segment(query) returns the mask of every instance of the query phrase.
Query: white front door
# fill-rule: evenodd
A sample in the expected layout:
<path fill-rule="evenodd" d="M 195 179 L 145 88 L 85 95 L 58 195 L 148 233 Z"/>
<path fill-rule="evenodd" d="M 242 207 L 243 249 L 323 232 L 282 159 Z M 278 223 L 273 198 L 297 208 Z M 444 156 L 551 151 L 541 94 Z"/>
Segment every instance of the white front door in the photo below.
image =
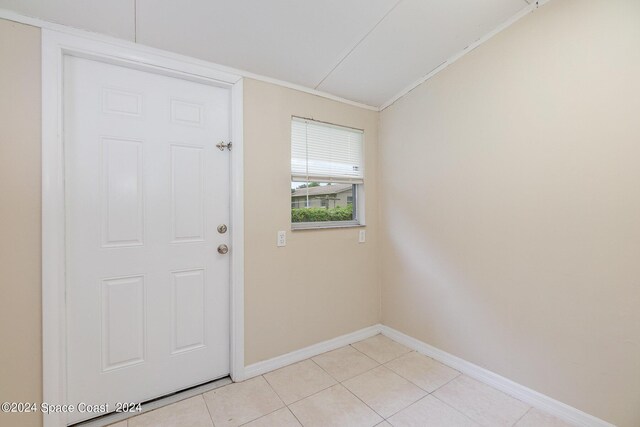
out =
<path fill-rule="evenodd" d="M 109 404 L 114 411 L 116 402 L 141 402 L 227 375 L 229 371 L 229 256 L 217 252 L 218 245 L 229 244 L 229 231 L 218 232 L 218 225 L 229 224 L 229 153 L 215 147 L 216 142 L 229 141 L 230 89 L 80 58 L 66 57 L 64 64 L 64 118 L 67 266 L 67 403 Z M 101 415 L 75 412 L 69 415 L 69 423 Z"/>

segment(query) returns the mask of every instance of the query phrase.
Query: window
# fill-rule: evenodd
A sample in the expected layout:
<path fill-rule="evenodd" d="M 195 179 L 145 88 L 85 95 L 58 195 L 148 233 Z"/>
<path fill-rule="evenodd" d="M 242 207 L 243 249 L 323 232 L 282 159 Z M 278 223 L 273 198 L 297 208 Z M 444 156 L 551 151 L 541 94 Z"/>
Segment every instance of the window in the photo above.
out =
<path fill-rule="evenodd" d="M 292 229 L 356 226 L 364 224 L 364 178 L 363 131 L 355 129 L 294 117 L 291 123 L 291 210 Z"/>

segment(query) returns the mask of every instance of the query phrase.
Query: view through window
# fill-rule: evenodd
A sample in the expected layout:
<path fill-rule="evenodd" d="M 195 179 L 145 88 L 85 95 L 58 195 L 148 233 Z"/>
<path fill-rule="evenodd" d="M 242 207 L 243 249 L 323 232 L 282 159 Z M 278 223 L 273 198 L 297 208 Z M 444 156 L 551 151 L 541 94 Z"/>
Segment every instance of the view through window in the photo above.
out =
<path fill-rule="evenodd" d="M 292 222 L 342 221 L 351 221 L 355 219 L 353 202 L 356 189 L 356 185 L 352 184 L 342 184 L 311 182 L 292 182 L 291 196 Z"/>
<path fill-rule="evenodd" d="M 291 217 L 293 229 L 317 226 L 334 226 L 359 225 L 358 200 L 363 194 L 364 175 L 363 166 L 363 132 L 359 130 L 310 120 L 292 117 L 291 196 Z"/>

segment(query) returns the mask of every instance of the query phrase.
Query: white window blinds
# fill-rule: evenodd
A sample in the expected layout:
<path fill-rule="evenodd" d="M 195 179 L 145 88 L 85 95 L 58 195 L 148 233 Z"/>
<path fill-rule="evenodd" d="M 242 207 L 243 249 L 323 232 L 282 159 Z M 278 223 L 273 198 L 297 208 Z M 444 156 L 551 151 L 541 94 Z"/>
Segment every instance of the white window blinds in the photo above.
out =
<path fill-rule="evenodd" d="M 293 117 L 292 122 L 292 152 L 291 159 L 292 181 L 338 182 L 359 184 L 363 183 L 364 174 L 363 147 L 363 131 Z"/>

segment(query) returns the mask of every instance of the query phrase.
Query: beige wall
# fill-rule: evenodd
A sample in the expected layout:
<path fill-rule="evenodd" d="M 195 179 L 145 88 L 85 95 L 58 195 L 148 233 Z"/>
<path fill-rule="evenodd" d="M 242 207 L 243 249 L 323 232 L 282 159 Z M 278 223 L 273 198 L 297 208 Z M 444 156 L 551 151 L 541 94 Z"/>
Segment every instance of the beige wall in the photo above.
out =
<path fill-rule="evenodd" d="M 554 0 L 469 54 L 383 112 L 380 117 L 381 225 L 381 257 L 383 265 L 382 322 L 421 340 L 622 427 L 640 426 L 640 4 L 637 0 Z"/>
<path fill-rule="evenodd" d="M 41 319 L 40 192 L 40 131 L 41 127 L 40 100 L 40 29 L 0 19 L 0 234 L 2 238 L 0 242 L 0 338 L 0 401 L 41 402 Z M 0 414 L 0 425 L 23 426 L 36 426 L 41 424 L 41 414 Z"/>
<path fill-rule="evenodd" d="M 379 275 L 376 266 L 377 228 L 376 191 L 377 113 L 276 86 L 248 80 L 245 85 L 246 270 L 245 274 L 246 360 L 247 364 L 276 356 L 377 323 L 379 318 Z M 3 343 L 0 353 L 0 401 L 40 402 L 42 385 L 41 357 L 41 289 L 40 120 L 40 30 L 0 19 L 0 118 L 0 195 L 0 225 L 3 242 L 0 246 L 0 269 L 3 273 L 0 324 Z M 367 244 L 358 244 L 358 229 L 290 232 L 290 119 L 293 114 L 365 129 L 366 167 L 369 172 L 366 181 Z M 40 415 L 8 415 L 0 413 L 0 423 L 21 426 L 41 425 Z M 288 247 L 275 248 L 277 230 L 288 230 Z"/>
<path fill-rule="evenodd" d="M 282 87 L 247 79 L 244 87 L 245 215 L 245 360 L 248 365 L 375 324 L 379 321 L 379 273 L 377 263 L 378 234 L 376 165 L 377 143 L 377 113 Z M 367 243 L 358 244 L 358 228 L 324 230 L 290 231 L 290 124 L 292 114 L 362 129 L 365 133 L 366 203 Z M 277 230 L 287 230 L 287 247 L 276 248 Z"/>
<path fill-rule="evenodd" d="M 427 82 L 381 114 L 381 147 L 377 147 L 378 114 L 274 85 L 248 80 L 245 85 L 246 364 L 268 359 L 379 322 L 380 280 L 383 284 L 383 323 L 623 427 L 640 426 L 640 262 L 640 166 L 640 25 L 640 3 L 633 0 L 554 0 Z M 35 28 L 0 20 L 0 195 L 0 236 L 1 303 L 0 400 L 40 401 L 41 397 L 40 203 L 40 34 Z M 365 129 L 366 140 L 367 244 L 357 244 L 357 229 L 290 232 L 289 150 L 291 114 Z M 0 425 L 40 425 L 40 415 L 15 417 L 0 414 Z M 288 230 L 288 246 L 275 247 L 276 231 Z M 377 179 L 385 184 L 378 204 Z M 377 154 L 381 160 L 380 174 L 376 176 Z"/>

